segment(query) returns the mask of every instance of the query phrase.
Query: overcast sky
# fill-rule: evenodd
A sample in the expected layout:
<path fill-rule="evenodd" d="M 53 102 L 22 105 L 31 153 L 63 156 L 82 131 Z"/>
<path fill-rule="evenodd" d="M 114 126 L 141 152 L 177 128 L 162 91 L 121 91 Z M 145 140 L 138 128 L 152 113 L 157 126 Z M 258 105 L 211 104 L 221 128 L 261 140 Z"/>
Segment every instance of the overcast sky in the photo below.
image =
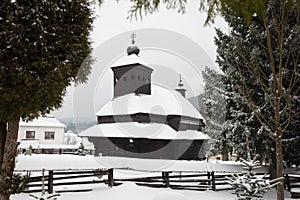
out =
<path fill-rule="evenodd" d="M 92 67 L 92 71 L 90 75 L 88 83 L 75 87 L 70 87 L 62 108 L 52 113 L 58 118 L 67 118 L 71 117 L 95 119 L 95 113 L 108 101 L 112 99 L 113 89 L 112 73 L 109 66 L 126 55 L 126 48 L 131 45 L 130 33 L 136 32 L 136 44 L 141 50 L 139 56 L 154 69 L 152 76 L 153 83 L 171 89 L 177 88 L 179 74 L 182 74 L 182 78 L 186 88 L 188 97 L 195 96 L 203 91 L 203 85 L 201 77 L 201 72 L 205 66 L 215 68 L 216 47 L 214 46 L 215 27 L 227 31 L 227 26 L 222 19 L 217 18 L 214 25 L 206 27 L 203 26 L 207 14 L 198 12 L 198 1 L 189 1 L 184 15 L 180 14 L 175 11 L 166 9 L 161 7 L 159 12 L 150 15 L 144 16 L 142 20 L 137 20 L 130 21 L 126 19 L 130 5 L 129 1 L 118 1 L 105 1 L 101 8 L 95 8 L 97 17 L 94 23 L 94 29 L 91 35 L 94 51 L 93 56 L 96 60 Z"/>

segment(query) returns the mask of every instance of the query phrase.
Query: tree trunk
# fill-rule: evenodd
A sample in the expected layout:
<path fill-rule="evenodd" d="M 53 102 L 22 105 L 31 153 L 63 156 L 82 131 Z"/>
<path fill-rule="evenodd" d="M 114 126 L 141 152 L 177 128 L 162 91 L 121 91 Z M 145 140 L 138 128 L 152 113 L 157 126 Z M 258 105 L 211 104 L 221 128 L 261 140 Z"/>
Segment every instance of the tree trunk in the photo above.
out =
<path fill-rule="evenodd" d="M 222 148 L 222 160 L 224 161 L 228 161 L 229 159 L 228 152 L 229 154 L 229 149 L 227 144 L 224 144 Z"/>
<path fill-rule="evenodd" d="M 2 161 L 4 152 L 5 143 L 7 132 L 7 123 L 5 122 L 0 122 L 0 166 L 2 165 Z"/>
<path fill-rule="evenodd" d="M 277 137 L 276 140 L 276 164 L 277 178 L 278 178 L 283 176 L 283 164 L 282 147 L 282 141 L 281 137 Z M 281 184 L 278 184 L 277 187 L 277 200 L 284 200 L 284 185 L 283 180 L 281 180 Z"/>
<path fill-rule="evenodd" d="M 12 177 L 15 165 L 15 159 L 17 151 L 17 141 L 19 124 L 20 116 L 15 115 L 17 116 L 12 117 L 12 119 L 8 121 L 8 126 L 5 144 L 3 158 L 1 165 L 1 171 L 6 173 L 7 177 Z M 0 194 L 0 200 L 9 200 L 9 196 L 10 196 L 9 192 L 5 191 L 1 191 Z M 5 180 L 0 179 L 0 181 L 4 181 Z"/>

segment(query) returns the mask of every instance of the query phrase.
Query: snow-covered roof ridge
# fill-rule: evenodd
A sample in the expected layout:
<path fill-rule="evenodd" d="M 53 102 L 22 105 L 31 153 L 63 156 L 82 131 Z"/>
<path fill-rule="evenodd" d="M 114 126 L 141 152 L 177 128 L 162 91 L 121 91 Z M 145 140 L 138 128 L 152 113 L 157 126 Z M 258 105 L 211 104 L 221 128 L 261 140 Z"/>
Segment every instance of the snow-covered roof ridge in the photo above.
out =
<path fill-rule="evenodd" d="M 151 84 L 151 95 L 147 95 L 141 94 L 137 95 L 134 93 L 127 94 L 113 99 L 104 105 L 96 114 L 98 116 L 122 115 L 126 114 L 145 113 L 149 113 L 163 115 L 165 116 L 170 115 L 178 115 L 191 117 L 200 119 L 204 119 L 195 107 L 185 98 L 181 94 L 176 91 L 170 90 L 157 85 Z"/>
<path fill-rule="evenodd" d="M 98 124 L 91 127 L 79 133 L 79 136 L 84 137 L 105 137 L 128 138 L 136 138 L 159 139 L 165 139 L 169 140 L 180 139 L 190 140 L 209 139 L 209 136 L 199 131 L 194 130 L 180 131 L 177 132 L 168 125 L 164 124 L 152 123 L 125 122 L 124 122 L 122 123 L 110 123 Z"/>
<path fill-rule="evenodd" d="M 125 66 L 127 65 L 136 64 L 140 64 L 145 66 L 149 66 L 149 64 L 148 64 L 138 56 L 135 54 L 130 54 L 132 55 L 127 55 L 120 58 L 111 64 L 111 67 Z"/>
<path fill-rule="evenodd" d="M 28 121 L 28 122 L 20 120 L 19 126 L 24 126 L 31 127 L 35 126 L 36 127 L 60 127 L 65 128 L 66 126 L 54 117 L 52 116 L 46 116 L 42 117 L 39 117 L 35 119 L 31 120 L 33 121 Z"/>

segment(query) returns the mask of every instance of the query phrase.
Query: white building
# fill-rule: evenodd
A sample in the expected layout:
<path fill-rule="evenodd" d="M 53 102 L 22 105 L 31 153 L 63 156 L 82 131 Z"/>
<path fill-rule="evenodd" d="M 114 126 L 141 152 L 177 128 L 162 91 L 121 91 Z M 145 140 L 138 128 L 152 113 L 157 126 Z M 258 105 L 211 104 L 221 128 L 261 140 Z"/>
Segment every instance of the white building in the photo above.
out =
<path fill-rule="evenodd" d="M 32 143 L 28 141 L 32 141 L 35 144 L 43 144 L 60 145 L 64 144 L 64 129 L 66 126 L 57 120 L 55 117 L 51 116 L 48 116 L 44 117 L 40 117 L 31 121 L 27 122 L 21 120 L 19 124 L 18 142 L 22 143 L 23 140 L 25 144 L 26 143 Z"/>

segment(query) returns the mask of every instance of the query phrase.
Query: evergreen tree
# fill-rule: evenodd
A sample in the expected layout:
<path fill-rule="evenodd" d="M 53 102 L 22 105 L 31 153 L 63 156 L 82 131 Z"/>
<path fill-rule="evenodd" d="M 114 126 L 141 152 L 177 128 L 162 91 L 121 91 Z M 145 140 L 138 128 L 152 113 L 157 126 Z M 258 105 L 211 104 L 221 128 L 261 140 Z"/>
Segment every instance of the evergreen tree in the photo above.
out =
<path fill-rule="evenodd" d="M 202 74 L 203 79 L 205 83 L 204 93 L 200 95 L 203 97 L 204 105 L 204 111 L 203 115 L 206 121 L 205 133 L 209 135 L 213 139 L 210 141 L 210 145 L 216 147 L 212 151 L 213 154 L 220 153 L 222 156 L 222 160 L 228 160 L 229 158 L 228 156 L 231 149 L 232 150 L 231 139 L 232 141 L 231 135 L 229 130 L 231 129 L 230 124 L 226 120 L 227 107 L 226 102 L 227 96 L 226 98 L 226 93 L 224 85 L 224 76 L 216 71 L 207 67 L 206 67 Z"/>
<path fill-rule="evenodd" d="M 262 159 L 270 158 L 270 142 L 266 132 L 261 132 L 263 131 L 258 121 L 252 116 L 251 111 L 238 92 L 239 85 L 237 84 L 236 77 L 233 77 L 228 71 L 223 69 L 224 73 L 222 74 L 206 67 L 205 71 L 202 74 L 205 84 L 204 93 L 201 95 L 204 100 L 204 111 L 203 115 L 206 120 L 206 126 L 205 130 L 207 134 L 214 139 L 214 145 L 218 151 L 213 153 L 222 153 L 222 160 L 228 160 L 228 154 L 232 154 L 233 150 L 237 153 L 237 159 L 247 156 L 248 147 L 252 156 L 258 154 L 263 155 Z M 220 41 L 216 39 L 217 43 L 226 43 L 226 41 Z M 227 62 L 223 63 L 219 60 L 221 67 Z"/>
<path fill-rule="evenodd" d="M 247 172 L 242 175 L 241 176 L 237 174 L 233 174 L 231 178 L 227 178 L 229 179 L 229 183 L 234 188 L 233 193 L 237 195 L 238 199 L 239 200 L 263 200 L 264 194 L 272 187 L 276 186 L 282 178 L 276 179 L 270 181 L 265 179 L 265 176 L 261 177 L 255 175 L 254 169 L 258 168 L 260 167 L 260 163 L 258 159 L 259 155 L 256 155 L 252 161 L 249 157 L 248 160 L 246 160 L 242 158 L 241 159 L 243 165 Z"/>
<path fill-rule="evenodd" d="M 84 82 L 89 72 L 92 60 L 89 56 L 91 49 L 91 43 L 89 39 L 89 33 L 92 28 L 93 15 L 90 0 L 76 0 L 72 1 L 66 0 L 32 0 L 28 1 L 18 0 L 14 1 L 8 0 L 3 0 L 0 4 L 0 78 L 0 94 L 1 98 L 0 105 L 0 168 L 7 176 L 6 178 L 0 177 L 0 186 L 5 185 L 5 180 L 12 177 L 17 146 L 18 124 L 21 117 L 25 119 L 31 119 L 45 113 L 57 108 L 61 105 L 66 88 L 73 81 Z M 8 200 L 10 194 L 9 190 L 0 190 L 0 200 Z"/>
<path fill-rule="evenodd" d="M 250 111 L 264 130 L 256 133 L 267 132 L 269 137 L 275 140 L 276 160 L 277 177 L 281 177 L 283 164 L 282 155 L 282 139 L 290 139 L 283 142 L 287 144 L 290 141 L 296 144 L 300 140 L 295 137 L 300 128 L 294 125 L 299 123 L 299 90 L 300 86 L 299 67 L 300 42 L 299 15 L 296 2 L 292 1 L 271 1 L 267 2 L 263 10 L 262 10 L 254 16 L 250 25 L 243 16 L 236 14 L 231 10 L 231 12 L 224 12 L 224 17 L 231 28 L 230 34 L 227 35 L 217 31 L 218 37 L 216 44 L 218 45 L 218 62 L 226 74 L 232 74 L 231 78 L 236 77 L 238 92 L 248 108 L 244 108 Z M 277 187 L 277 199 L 283 199 L 283 187 L 281 183 Z M 284 159 L 290 162 L 289 155 L 285 154 Z M 300 157 L 293 155 L 293 162 L 299 162 L 294 160 Z"/>
<path fill-rule="evenodd" d="M 215 43 L 217 46 L 217 60 L 216 60 L 224 74 L 223 82 L 226 93 L 226 103 L 227 107 L 226 118 L 227 123 L 231 125 L 230 132 L 232 145 L 236 151 L 238 157 L 246 157 L 247 152 L 247 148 L 249 145 L 250 153 L 253 156 L 257 154 L 261 154 L 261 159 L 270 158 L 270 140 L 265 130 L 261 129 L 261 125 L 257 119 L 252 115 L 252 111 L 248 105 L 246 100 L 241 92 L 241 84 L 239 74 L 232 62 L 236 62 L 234 59 L 238 57 L 233 53 L 234 49 L 230 44 L 231 40 L 231 36 L 227 35 L 216 29 L 217 36 L 215 39 Z M 239 34 L 240 37 L 246 37 L 248 28 L 246 22 L 241 18 L 232 16 L 229 19 L 225 18 L 232 28 L 232 31 Z M 257 86 L 253 85 L 255 91 Z M 248 77 L 252 77 L 250 73 Z M 252 82 L 251 78 L 248 82 Z"/>

